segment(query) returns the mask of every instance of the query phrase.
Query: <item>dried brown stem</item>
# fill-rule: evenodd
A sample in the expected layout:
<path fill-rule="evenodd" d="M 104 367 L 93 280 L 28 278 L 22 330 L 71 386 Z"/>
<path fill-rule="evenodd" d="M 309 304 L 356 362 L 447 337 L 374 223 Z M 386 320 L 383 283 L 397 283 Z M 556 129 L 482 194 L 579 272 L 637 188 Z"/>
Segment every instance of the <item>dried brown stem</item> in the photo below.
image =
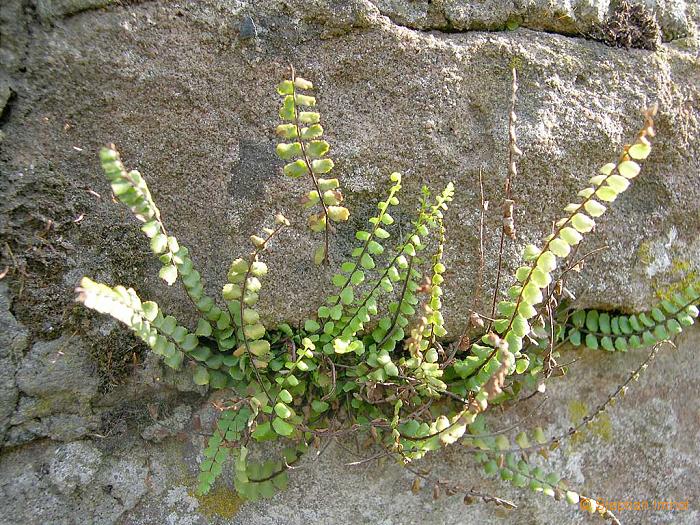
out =
<path fill-rule="evenodd" d="M 516 144 L 515 125 L 516 118 L 515 109 L 516 97 L 518 86 L 516 69 L 512 67 L 512 77 L 511 106 L 509 116 L 509 148 L 508 167 L 504 190 L 504 203 L 511 200 L 512 182 L 517 173 L 517 166 L 515 160 L 515 156 L 521 154 Z M 496 305 L 499 294 L 500 281 L 503 269 L 503 257 L 505 238 L 507 234 L 506 228 L 502 227 L 500 233 L 497 273 L 496 278 L 492 301 L 491 317 L 495 317 Z M 487 331 L 491 329 L 492 323 L 489 323 Z"/>

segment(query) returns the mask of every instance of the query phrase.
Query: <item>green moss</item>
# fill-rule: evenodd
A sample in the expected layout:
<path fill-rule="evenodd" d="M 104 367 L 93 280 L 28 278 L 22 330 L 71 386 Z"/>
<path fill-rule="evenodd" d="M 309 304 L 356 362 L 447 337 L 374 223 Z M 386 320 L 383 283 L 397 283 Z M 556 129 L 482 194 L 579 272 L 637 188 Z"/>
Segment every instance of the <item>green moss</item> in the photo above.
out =
<path fill-rule="evenodd" d="M 672 262 L 672 271 L 677 272 L 685 272 L 689 270 L 690 268 L 690 262 L 680 259 L 674 259 Z"/>
<path fill-rule="evenodd" d="M 506 29 L 510 31 L 514 31 L 518 29 L 520 26 L 520 21 L 514 18 L 510 18 L 506 23 Z"/>
<path fill-rule="evenodd" d="M 197 498 L 200 504 L 198 511 L 209 520 L 217 516 L 226 519 L 230 519 L 236 514 L 244 501 L 239 497 L 235 491 L 221 485 L 202 497 L 193 493 L 191 494 Z"/>
<path fill-rule="evenodd" d="M 569 408 L 569 418 L 572 424 L 576 424 L 580 423 L 584 417 L 588 414 L 588 410 L 585 404 L 577 400 L 573 400 L 569 402 L 568 410 Z"/>
<path fill-rule="evenodd" d="M 182 444 L 173 440 L 168 440 L 173 444 L 168 450 L 168 456 L 171 460 L 170 466 L 175 468 L 179 473 L 179 483 L 189 488 L 187 493 L 192 497 L 196 498 L 199 503 L 197 512 L 206 518 L 208 522 L 212 522 L 216 516 L 228 520 L 234 516 L 244 502 L 237 494 L 235 490 L 229 488 L 222 483 L 205 495 L 198 495 L 195 490 L 198 483 L 198 478 L 190 473 L 190 467 L 182 459 L 185 455 Z"/>
<path fill-rule="evenodd" d="M 613 435 L 612 423 L 607 413 L 602 413 L 594 422 L 592 428 L 593 432 L 604 441 L 608 442 L 612 441 Z"/>

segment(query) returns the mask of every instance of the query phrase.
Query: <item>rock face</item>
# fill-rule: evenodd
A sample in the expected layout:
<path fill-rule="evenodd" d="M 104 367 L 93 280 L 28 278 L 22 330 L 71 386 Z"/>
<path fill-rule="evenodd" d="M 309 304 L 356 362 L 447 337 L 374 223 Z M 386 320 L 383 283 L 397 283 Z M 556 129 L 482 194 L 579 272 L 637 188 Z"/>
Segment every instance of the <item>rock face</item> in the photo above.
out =
<path fill-rule="evenodd" d="M 56 340 L 45 342 L 37 342 L 23 359 L 15 377 L 16 384 L 22 397 L 11 421 L 13 427 L 11 437 L 18 437 L 28 431 L 35 437 L 47 436 L 60 440 L 76 439 L 83 436 L 90 430 L 94 430 L 98 423 L 92 413 L 90 403 L 97 393 L 99 379 L 94 372 L 90 357 L 83 340 L 64 336 Z M 26 435 L 19 440 L 27 440 Z"/>
<path fill-rule="evenodd" d="M 310 253 L 317 237 L 306 230 L 297 199 L 308 190 L 306 182 L 284 178 L 274 150 L 279 99 L 273 90 L 291 63 L 318 87 L 319 108 L 352 219 L 333 235 L 331 257 L 337 264 L 353 250 L 354 232 L 374 210 L 392 171 L 404 172 L 404 196 L 396 218 L 404 232 L 414 212 L 421 184 L 437 190 L 454 180 L 458 192 L 447 218 L 445 313 L 450 333 L 459 334 L 470 309 L 485 306 L 474 298 L 479 265 L 480 175 L 491 207 L 486 221 L 484 295 L 487 300 L 495 278 L 500 205 L 506 172 L 511 67 L 519 73 L 517 134 L 523 153 L 514 185 L 518 239 L 505 247 L 505 267 L 511 271 L 524 244 L 538 240 L 599 165 L 612 160 L 641 123 L 641 108 L 659 102 L 656 146 L 641 175 L 600 221 L 587 249 L 603 248 L 569 284 L 580 305 L 631 310 L 645 308 L 674 281 L 696 279 L 700 268 L 700 45 L 697 34 L 700 12 L 696 2 L 521 1 L 307 0 L 113 2 L 106 0 L 6 0 L 0 7 L 0 192 L 0 272 L 8 271 L 0 282 L 0 438 L 6 451 L 0 459 L 0 489 L 13 523 L 284 523 L 320 522 L 407 523 L 428 521 L 450 523 L 497 521 L 500 511 L 481 506 L 467 514 L 458 500 L 432 503 L 427 495 L 410 497 L 410 474 L 392 465 L 351 471 L 342 465 L 353 458 L 338 446 L 299 474 L 300 484 L 271 501 L 241 506 L 227 494 L 201 501 L 190 496 L 201 438 L 194 427 L 206 403 L 197 387 L 164 372 L 122 328 L 73 304 L 73 289 L 82 275 L 133 287 L 186 321 L 190 315 L 182 290 L 163 286 L 134 219 L 112 202 L 95 155 L 101 144 L 115 142 L 128 165 L 143 172 L 170 230 L 188 247 L 212 294 L 218 292 L 230 260 L 249 250 L 246 240 L 282 210 L 298 227 L 281 237 L 266 260 L 270 269 L 261 305 L 268 323 L 303 321 L 327 295 L 333 268 L 313 266 Z M 689 333 L 677 355 L 662 358 L 660 366 L 600 432 L 556 459 L 572 482 L 605 499 L 687 499 L 698 493 L 696 395 L 698 331 Z M 552 385 L 552 408 L 543 418 L 559 429 L 570 425 L 570 400 L 590 408 L 641 356 L 587 355 L 572 376 Z M 537 498 L 506 520 L 560 523 L 583 519 L 563 506 Z M 600 43 L 613 16 L 627 24 L 611 36 L 646 27 L 630 50 Z M 629 522 L 697 523 L 696 511 L 635 515 Z M 457 477 L 471 461 L 454 450 L 429 461 Z M 621 3 L 634 10 L 635 17 L 620 18 Z M 488 482 L 483 486 L 499 493 L 502 485 Z"/>
<path fill-rule="evenodd" d="M 20 325 L 9 310 L 10 303 L 6 283 L 1 283 L 0 288 L 0 434 L 4 443 L 5 434 L 10 424 L 10 419 L 16 407 L 19 395 L 15 379 L 16 365 L 21 359 L 22 355 L 26 348 L 28 335 L 26 329 Z"/>
<path fill-rule="evenodd" d="M 655 26 L 657 35 L 665 41 L 671 41 L 692 35 L 694 31 L 693 15 L 686 2 L 669 0 L 646 2 L 635 1 L 611 2 L 607 0 L 573 0 L 567 1 L 531 0 L 516 2 L 505 2 L 498 0 L 488 0 L 476 2 L 467 2 L 460 0 L 445 0 L 439 1 L 419 0 L 407 2 L 403 0 L 373 0 L 374 4 L 395 23 L 421 30 L 461 31 L 478 30 L 499 31 L 524 27 L 535 30 L 574 36 L 595 36 L 602 37 L 607 33 L 602 29 L 617 15 L 623 15 L 632 19 L 642 12 L 641 20 L 648 20 L 651 26 Z M 629 22 L 639 25 L 640 17 Z M 623 21 L 618 30 L 628 26 Z"/>

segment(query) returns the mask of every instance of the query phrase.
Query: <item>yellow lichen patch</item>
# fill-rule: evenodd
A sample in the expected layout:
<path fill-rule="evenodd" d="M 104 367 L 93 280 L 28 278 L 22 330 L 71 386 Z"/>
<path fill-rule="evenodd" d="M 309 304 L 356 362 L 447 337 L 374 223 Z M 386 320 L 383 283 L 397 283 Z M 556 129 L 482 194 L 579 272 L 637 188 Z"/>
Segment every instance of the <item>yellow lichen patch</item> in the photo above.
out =
<path fill-rule="evenodd" d="M 586 430 L 588 430 L 602 439 L 607 442 L 611 441 L 613 436 L 612 427 L 612 423 L 607 413 L 601 413 L 595 420 L 575 434 L 571 439 L 571 443 L 572 447 L 579 445 L 586 439 Z M 589 411 L 585 403 L 575 400 L 571 400 L 568 405 L 570 421 L 574 426 L 580 424 L 583 419 L 588 415 Z"/>
<path fill-rule="evenodd" d="M 691 266 L 689 261 L 682 260 L 678 259 L 674 259 L 673 261 L 672 259 L 672 271 L 675 272 L 681 272 L 683 273 L 689 270 Z"/>
<path fill-rule="evenodd" d="M 576 424 L 580 423 L 584 417 L 588 414 L 588 410 L 585 404 L 577 400 L 573 400 L 569 402 L 569 418 L 571 423 Z"/>
<path fill-rule="evenodd" d="M 669 300 L 676 292 L 681 292 L 690 286 L 697 287 L 700 285 L 700 274 L 696 271 L 691 271 L 686 273 L 684 277 L 677 280 L 671 284 L 666 286 L 660 286 L 656 287 L 656 294 L 659 299 L 664 300 Z M 676 263 L 674 261 L 674 269 L 681 273 L 685 273 L 687 270 L 687 263 L 680 262 Z"/>
<path fill-rule="evenodd" d="M 602 439 L 607 442 L 612 441 L 613 435 L 612 423 L 607 413 L 599 415 L 592 425 L 592 431 Z"/>
<path fill-rule="evenodd" d="M 641 263 L 647 266 L 652 263 L 651 244 L 649 241 L 646 241 L 641 243 L 637 251 L 637 257 Z"/>
<path fill-rule="evenodd" d="M 518 56 L 513 56 L 509 62 L 509 68 L 512 69 L 516 69 L 517 72 L 521 72 L 524 67 L 524 62 L 522 58 Z"/>
<path fill-rule="evenodd" d="M 198 510 L 202 515 L 210 519 L 216 516 L 227 519 L 232 518 L 238 511 L 244 501 L 239 497 L 235 491 L 228 488 L 219 486 L 206 495 L 202 496 L 195 495 L 200 504 Z"/>

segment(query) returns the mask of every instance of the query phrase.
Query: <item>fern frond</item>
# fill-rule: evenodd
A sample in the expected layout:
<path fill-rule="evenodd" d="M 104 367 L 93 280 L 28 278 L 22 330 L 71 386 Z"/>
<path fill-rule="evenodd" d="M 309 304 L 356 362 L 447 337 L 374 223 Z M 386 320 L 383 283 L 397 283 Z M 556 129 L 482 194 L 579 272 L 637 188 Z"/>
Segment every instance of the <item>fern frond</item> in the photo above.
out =
<path fill-rule="evenodd" d="M 559 501 L 563 500 L 572 505 L 577 505 L 582 509 L 588 510 L 592 513 L 598 512 L 603 519 L 610 520 L 613 524 L 620 525 L 619 521 L 611 511 L 592 498 L 582 495 L 575 491 L 570 489 L 566 483 L 562 481 L 558 474 L 551 472 L 547 473 L 543 468 L 531 465 L 525 457 L 511 453 L 501 454 L 496 460 L 485 452 L 477 453 L 476 459 L 481 462 L 485 473 L 490 476 L 499 475 L 502 480 L 510 482 L 517 488 L 527 488 L 536 493 L 540 492 Z"/>
<path fill-rule="evenodd" d="M 204 495 L 209 492 L 213 484 L 223 471 L 223 466 L 232 453 L 236 454 L 237 450 L 233 448 L 242 438 L 243 432 L 249 424 L 252 413 L 248 407 L 244 406 L 237 410 L 233 409 L 223 410 L 220 414 L 214 432 L 208 441 L 208 445 L 203 452 L 205 458 L 200 465 L 200 472 L 198 476 L 198 483 L 196 491 L 198 495 Z"/>
<path fill-rule="evenodd" d="M 671 338 L 682 332 L 683 328 L 692 325 L 699 314 L 700 294 L 693 286 L 689 286 L 680 293 L 676 293 L 670 298 L 661 302 L 658 306 L 649 311 L 631 315 L 613 315 L 593 309 L 574 311 L 565 323 L 562 339 L 567 340 L 574 346 L 584 346 L 590 349 L 602 348 L 608 351 L 626 351 L 630 348 L 643 348 Z"/>
<path fill-rule="evenodd" d="M 430 300 L 429 305 L 431 310 L 429 316 L 430 333 L 429 337 L 431 345 L 434 344 L 436 339 L 445 336 L 447 332 L 444 326 L 444 320 L 441 312 L 442 306 L 442 290 L 441 285 L 444 280 L 442 275 L 446 270 L 443 260 L 445 237 L 446 230 L 445 229 L 443 219 L 439 218 L 436 222 L 438 231 L 437 248 L 432 259 L 432 275 L 430 281 Z"/>
<path fill-rule="evenodd" d="M 339 273 L 334 274 L 331 281 L 339 289 L 335 294 L 327 299 L 328 306 L 321 306 L 318 310 L 319 319 L 328 319 L 339 321 L 343 315 L 345 307 L 354 303 L 356 288 L 366 280 L 365 271 L 373 269 L 375 265 L 373 256 L 381 255 L 384 251 L 384 247 L 380 241 L 390 238 L 390 233 L 383 228 L 383 226 L 393 224 L 393 219 L 388 211 L 390 206 L 395 206 L 399 204 L 397 194 L 401 188 L 401 173 L 392 173 L 389 178 L 393 184 L 390 188 L 386 199 L 378 204 L 379 214 L 368 221 L 371 226 L 368 231 L 360 230 L 356 232 L 355 237 L 364 244 L 355 248 L 352 253 L 353 260 L 342 263 Z"/>
<path fill-rule="evenodd" d="M 568 205 L 565 210 L 568 214 L 557 222 L 555 232 L 548 236 L 542 249 L 532 245 L 526 246 L 523 258 L 531 264 L 517 269 L 516 278 L 519 283 L 508 290 L 509 300 L 498 302 L 498 313 L 502 316 L 493 323 L 494 332 L 486 335 L 481 341 L 487 346 L 473 345 L 472 349 L 473 355 L 454 366 L 458 373 L 467 380 L 466 387 L 475 392 L 479 410 L 485 410 L 488 405 L 489 397 L 482 389 L 499 368 L 501 364 L 511 356 L 519 357 L 523 346 L 523 339 L 532 331 L 528 320 L 537 314 L 536 306 L 544 300 L 542 292 L 552 281 L 551 272 L 557 267 L 558 259 L 564 259 L 569 255 L 571 248 L 580 242 L 585 234 L 591 231 L 595 225 L 594 217 L 602 215 L 607 208 L 598 201 L 611 202 L 629 187 L 630 181 L 639 174 L 640 168 L 636 161 L 648 157 L 651 148 L 648 138 L 654 136 L 653 119 L 656 109 L 647 110 L 645 123 L 632 146 L 626 147 L 618 162 L 607 164 L 601 168 L 601 174 L 590 178 L 590 186 L 579 192 L 580 201 Z M 514 359 L 507 376 L 515 371 Z"/>
<path fill-rule="evenodd" d="M 415 313 L 413 306 L 419 302 L 415 294 L 421 274 L 410 262 L 426 247 L 421 239 L 429 234 L 428 225 L 433 225 L 435 220 L 447 206 L 454 196 L 454 187 L 450 182 L 442 193 L 436 197 L 434 204 L 421 211 L 413 224 L 414 228 L 396 248 L 393 257 L 376 278 L 368 281 L 369 291 L 355 300 L 348 312 L 340 311 L 340 317 L 329 332 L 322 334 L 320 338 L 325 353 L 341 354 L 354 352 L 360 355 L 367 350 L 371 353 L 377 351 L 390 352 L 404 336 L 403 328 L 408 324 L 407 315 Z M 357 334 L 372 317 L 378 313 L 377 298 L 383 293 L 391 293 L 394 289 L 392 283 L 402 282 L 402 294 L 399 301 L 392 303 L 388 314 L 378 320 L 378 331 L 373 332 L 371 339 L 365 341 L 355 338 Z M 363 268 L 370 270 L 377 266 L 373 258 L 365 252 Z M 383 366 L 387 373 L 395 373 L 396 365 L 389 360 Z M 386 226 L 393 224 L 393 218 L 385 212 L 381 219 Z M 332 303 L 337 299 L 332 297 L 328 299 Z M 384 372 L 376 372 L 381 376 Z"/>
<path fill-rule="evenodd" d="M 187 248 L 180 245 L 174 236 L 169 235 L 161 219 L 160 212 L 155 203 L 145 180 L 137 170 L 126 171 L 119 154 L 113 145 L 101 148 L 100 155 L 101 165 L 115 196 L 130 209 L 137 219 L 145 223 L 140 228 L 150 240 L 150 247 L 153 253 L 158 256 L 162 266 L 158 275 L 170 286 L 176 281 L 179 272 L 188 295 L 199 311 L 206 315 L 215 304 L 213 299 L 205 294 L 200 274 L 195 270 Z"/>
<path fill-rule="evenodd" d="M 321 138 L 323 134 L 319 113 L 302 109 L 317 106 L 315 97 L 301 93 L 313 89 L 312 83 L 296 75 L 293 67 L 291 67 L 291 80 L 286 80 L 280 83 L 277 88 L 278 93 L 284 97 L 282 107 L 279 113 L 281 119 L 288 122 L 277 127 L 277 132 L 283 139 L 293 141 L 280 143 L 276 147 L 276 154 L 282 159 L 289 162 L 284 166 L 284 174 L 296 178 L 308 175 L 311 179 L 313 187 L 304 200 L 304 208 L 320 207 L 322 211 L 309 215 L 309 228 L 315 232 L 324 232 L 324 243 L 317 247 L 314 254 L 314 261 L 318 264 L 328 262 L 329 234 L 332 222 L 346 221 L 349 217 L 349 210 L 342 206 L 343 196 L 337 179 L 322 178 L 318 176 L 328 174 L 334 167 L 333 160 L 326 156 L 331 146 Z"/>
<path fill-rule="evenodd" d="M 171 316 L 164 316 L 156 303 L 151 301 L 142 302 L 133 289 L 121 286 L 111 287 L 84 277 L 76 290 L 78 294 L 77 301 L 83 303 L 86 307 L 111 316 L 126 325 L 156 353 L 164 358 L 165 364 L 174 369 L 179 369 L 183 361 L 185 354 L 196 353 L 199 343 L 197 336 L 191 333 L 184 327 L 178 324 L 176 319 Z"/>
<path fill-rule="evenodd" d="M 260 319 L 260 314 L 254 307 L 259 299 L 259 293 L 262 286 L 260 279 L 267 274 L 267 266 L 259 259 L 271 239 L 290 223 L 282 214 L 278 214 L 275 219 L 276 228 L 264 230 L 265 237 L 254 235 L 250 238 L 254 249 L 247 261 L 242 258 L 234 260 L 227 275 L 228 284 L 224 286 L 222 294 L 227 303 L 228 312 L 223 312 L 217 322 L 217 330 L 229 330 L 232 320 L 236 331 L 235 336 L 231 338 L 232 331 L 225 334 L 229 339 L 219 341 L 219 345 L 227 349 L 233 348 L 236 340 L 241 344 L 233 353 L 233 357 L 238 358 L 246 357 L 261 387 L 267 394 L 267 388 L 258 370 L 266 368 L 272 359 L 270 343 L 265 339 L 266 329 Z M 245 360 L 239 363 L 241 370 L 246 370 Z"/>
<path fill-rule="evenodd" d="M 253 501 L 263 498 L 270 498 L 279 490 L 286 490 L 288 482 L 288 469 L 298 462 L 308 447 L 302 445 L 295 448 L 288 447 L 283 450 L 283 457 L 279 459 L 268 459 L 262 462 L 236 462 L 234 482 L 236 489 L 240 496 Z"/>

